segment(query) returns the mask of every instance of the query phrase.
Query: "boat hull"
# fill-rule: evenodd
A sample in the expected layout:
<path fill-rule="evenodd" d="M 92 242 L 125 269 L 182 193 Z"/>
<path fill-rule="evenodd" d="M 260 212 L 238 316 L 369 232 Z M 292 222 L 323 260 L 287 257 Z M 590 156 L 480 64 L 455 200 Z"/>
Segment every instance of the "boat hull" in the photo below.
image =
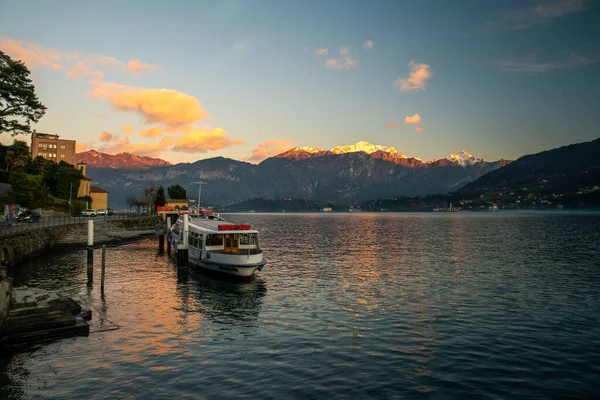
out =
<path fill-rule="evenodd" d="M 252 278 L 257 270 L 261 270 L 267 262 L 263 262 L 259 265 L 252 265 L 248 266 L 244 265 L 232 265 L 212 263 L 190 258 L 189 261 L 190 265 L 202 270 L 230 277 L 236 279 L 248 279 Z"/>

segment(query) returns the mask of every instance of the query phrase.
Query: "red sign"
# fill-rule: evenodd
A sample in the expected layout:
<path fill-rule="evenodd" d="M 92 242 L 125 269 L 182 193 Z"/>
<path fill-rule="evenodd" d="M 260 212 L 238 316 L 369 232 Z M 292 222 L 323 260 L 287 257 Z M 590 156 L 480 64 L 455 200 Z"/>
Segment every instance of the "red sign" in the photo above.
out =
<path fill-rule="evenodd" d="M 158 211 L 171 211 L 174 209 L 170 206 L 157 206 L 156 209 Z"/>

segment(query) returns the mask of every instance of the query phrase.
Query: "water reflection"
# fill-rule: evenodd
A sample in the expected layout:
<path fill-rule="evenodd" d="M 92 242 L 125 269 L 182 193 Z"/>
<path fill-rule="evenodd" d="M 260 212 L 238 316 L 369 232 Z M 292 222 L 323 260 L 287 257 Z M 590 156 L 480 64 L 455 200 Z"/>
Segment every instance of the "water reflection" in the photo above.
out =
<path fill-rule="evenodd" d="M 231 282 L 214 278 L 201 274 L 191 269 L 188 283 L 179 285 L 177 292 L 182 304 L 176 309 L 185 313 L 199 313 L 204 321 L 220 326 L 214 329 L 223 331 L 244 328 L 242 335 L 251 335 L 256 333 L 257 323 L 263 300 L 267 292 L 267 287 L 265 282 L 262 278 L 258 277 L 248 282 Z M 184 323 L 186 317 L 182 315 L 180 320 Z"/>
<path fill-rule="evenodd" d="M 183 397 L 187 395 L 214 398 L 371 398 L 422 397 L 457 398 L 585 397 L 597 395 L 598 355 L 595 351 L 600 335 L 599 218 L 454 214 L 265 215 L 255 214 L 227 218 L 250 224 L 261 231 L 261 244 L 270 262 L 254 281 L 242 284 L 218 280 L 190 271 L 187 282 L 179 281 L 173 262 L 157 254 L 155 241 L 111 249 L 107 254 L 107 279 L 104 297 L 95 284 L 88 293 L 84 252 L 43 259 L 25 275 L 28 284 L 82 296 L 95 307 L 95 332 L 87 338 L 60 341 L 10 358 L 0 365 L 0 396 L 70 398 Z"/>

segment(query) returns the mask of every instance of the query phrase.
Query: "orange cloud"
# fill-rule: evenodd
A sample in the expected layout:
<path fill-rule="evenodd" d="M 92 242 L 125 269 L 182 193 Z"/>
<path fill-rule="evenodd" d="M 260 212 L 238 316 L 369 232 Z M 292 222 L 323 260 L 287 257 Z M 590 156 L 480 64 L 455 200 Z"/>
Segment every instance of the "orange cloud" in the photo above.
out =
<path fill-rule="evenodd" d="M 396 127 L 400 126 L 400 123 L 396 122 L 392 122 L 387 124 L 386 123 L 385 128 L 390 128 L 388 129 L 394 128 L 398 128 Z"/>
<path fill-rule="evenodd" d="M 84 53 L 59 51 L 52 49 L 46 48 L 38 44 L 14 40 L 6 37 L 0 36 L 0 49 L 16 59 L 23 61 L 29 69 L 37 67 L 48 67 L 57 70 L 64 71 L 69 78 L 78 79 L 82 76 L 88 75 L 93 78 L 101 78 L 105 75 L 99 68 L 121 68 L 124 73 L 133 73 L 136 77 L 145 70 L 162 69 L 158 66 L 145 64 L 138 60 L 129 61 L 127 64 L 112 57 L 99 54 L 88 54 Z"/>
<path fill-rule="evenodd" d="M 257 147 L 252 150 L 250 154 L 245 160 L 256 162 L 260 162 L 266 158 L 280 154 L 290 149 L 292 146 L 293 140 L 287 140 L 281 139 L 279 140 L 275 140 L 267 141 L 260 143 Z"/>
<path fill-rule="evenodd" d="M 341 46 L 343 47 L 340 47 L 340 55 L 345 56 L 347 56 L 349 53 L 349 47 L 345 46 Z"/>
<path fill-rule="evenodd" d="M 327 59 L 325 63 L 326 67 L 334 69 L 344 69 L 348 70 L 353 68 L 357 68 L 359 65 L 358 61 L 353 59 L 350 57 L 346 57 L 338 59 L 333 58 Z"/>
<path fill-rule="evenodd" d="M 209 127 L 202 128 L 196 127 L 191 127 L 182 135 L 176 138 L 175 137 L 174 146 L 170 149 L 175 152 L 194 153 L 204 153 L 210 151 L 226 148 L 232 146 L 245 144 L 244 140 L 231 140 L 227 138 L 227 131 L 221 128 L 210 129 Z"/>
<path fill-rule="evenodd" d="M 113 137 L 113 134 L 109 132 L 102 132 L 99 136 L 98 140 L 102 141 L 103 142 L 108 142 L 112 141 Z"/>
<path fill-rule="evenodd" d="M 134 131 L 134 127 L 131 125 L 125 125 L 120 127 L 121 131 L 126 134 L 130 134 Z"/>
<path fill-rule="evenodd" d="M 405 119 L 405 123 L 410 124 L 416 124 L 420 122 L 421 120 L 421 116 L 417 113 L 416 113 L 412 116 L 406 116 Z"/>
<path fill-rule="evenodd" d="M 420 127 L 416 127 L 415 130 L 416 133 L 420 133 L 424 131 L 424 128 Z"/>
<path fill-rule="evenodd" d="M 366 41 L 363 45 L 364 48 L 368 50 L 372 49 L 373 47 L 373 42 L 371 40 L 367 40 L 369 41 Z"/>
<path fill-rule="evenodd" d="M 127 73 L 132 73 L 134 77 L 140 76 L 144 72 L 148 70 L 159 70 L 163 69 L 160 66 L 142 63 L 140 60 L 130 60 L 127 64 L 121 71 Z"/>
<path fill-rule="evenodd" d="M 163 134 L 164 130 L 160 127 L 151 127 L 153 128 L 146 129 L 142 129 L 140 132 L 139 136 L 143 138 L 152 138 L 157 137 Z"/>
<path fill-rule="evenodd" d="M 185 125 L 206 119 L 209 115 L 196 98 L 187 94 L 173 90 L 165 89 L 145 89 L 135 88 L 113 83 L 97 81 L 93 82 L 94 90 L 88 95 L 99 98 L 107 98 L 116 111 L 131 111 L 139 113 L 143 118 L 145 123 L 160 123 L 171 126 Z"/>
<path fill-rule="evenodd" d="M 109 145 L 101 147 L 97 150 L 109 154 L 115 154 L 123 152 L 133 153 L 134 154 L 144 156 L 156 157 L 160 156 L 163 152 L 168 150 L 173 141 L 173 138 L 167 137 L 162 138 L 159 142 L 147 143 L 130 143 L 128 137 L 115 140 Z"/>
<path fill-rule="evenodd" d="M 316 50 L 314 53 L 315 56 L 323 56 L 327 55 L 328 49 L 324 48 L 323 48 Z"/>
<path fill-rule="evenodd" d="M 61 70 L 60 59 L 60 53 L 54 50 L 43 48 L 42 46 L 25 42 L 17 41 L 4 37 L 0 37 L 0 49 L 15 59 L 22 61 L 29 69 L 36 67 L 48 67 L 57 70 Z"/>
<path fill-rule="evenodd" d="M 101 71 L 92 69 L 84 64 L 82 61 L 77 61 L 73 66 L 67 73 L 67 77 L 78 79 L 82 76 L 86 75 L 90 75 L 96 78 L 101 78 L 105 75 Z"/>
<path fill-rule="evenodd" d="M 408 78 L 398 78 L 394 83 L 394 87 L 399 87 L 401 91 L 411 91 L 424 90 L 428 83 L 428 80 L 432 78 L 433 75 L 431 67 L 429 65 L 422 63 L 416 63 L 415 61 L 411 61 L 408 66 L 411 66 L 411 71 Z"/>

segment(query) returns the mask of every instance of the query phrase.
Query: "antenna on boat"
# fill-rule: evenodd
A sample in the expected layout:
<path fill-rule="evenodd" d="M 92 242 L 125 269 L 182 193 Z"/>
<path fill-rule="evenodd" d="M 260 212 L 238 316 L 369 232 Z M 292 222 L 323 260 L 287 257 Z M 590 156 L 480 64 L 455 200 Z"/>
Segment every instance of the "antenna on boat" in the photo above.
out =
<path fill-rule="evenodd" d="M 200 208 L 201 190 L 202 184 L 204 184 L 207 182 L 202 181 L 202 174 L 203 176 L 202 169 L 201 168 L 200 177 L 200 181 L 195 182 L 191 182 L 199 185 L 198 190 L 198 194 L 197 207 L 198 217 L 200 214 Z"/>

